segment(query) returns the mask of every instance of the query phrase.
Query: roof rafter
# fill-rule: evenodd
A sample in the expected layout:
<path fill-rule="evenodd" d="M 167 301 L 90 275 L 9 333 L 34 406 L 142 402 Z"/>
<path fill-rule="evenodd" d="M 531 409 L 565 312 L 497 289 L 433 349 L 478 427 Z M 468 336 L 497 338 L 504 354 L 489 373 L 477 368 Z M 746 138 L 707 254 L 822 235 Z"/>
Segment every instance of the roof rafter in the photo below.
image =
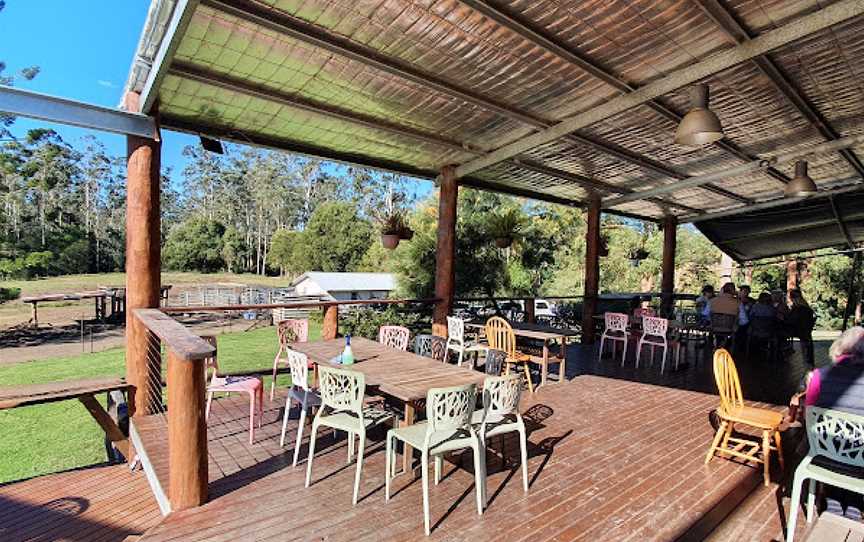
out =
<path fill-rule="evenodd" d="M 856 247 L 853 239 L 836 203 L 834 195 L 830 195 L 828 199 L 834 218 L 850 249 L 854 250 Z"/>
<path fill-rule="evenodd" d="M 269 8 L 251 0 L 200 0 L 202 5 L 308 44 L 437 91 L 491 111 L 539 130 L 546 129 L 556 124 L 529 113 L 496 101 L 433 76 L 406 64 L 380 54 L 375 50 L 327 32 L 321 28 L 275 9 Z M 564 134 L 562 138 L 576 144 L 589 146 L 617 158 L 674 178 L 688 178 L 684 175 L 647 158 L 602 141 L 576 134 Z M 741 202 L 743 197 L 725 190 L 721 195 Z"/>
<path fill-rule="evenodd" d="M 778 28 L 769 31 L 752 40 L 712 55 L 691 65 L 676 70 L 630 93 L 612 99 L 588 111 L 575 115 L 539 132 L 529 135 L 489 153 L 482 157 L 460 165 L 456 171 L 456 176 L 464 176 L 565 136 L 582 128 L 602 121 L 646 103 L 659 97 L 723 71 L 729 68 L 842 22 L 864 14 L 864 4 L 859 0 L 840 0 L 840 1 L 801 17 Z"/>
<path fill-rule="evenodd" d="M 841 137 L 820 111 L 809 101 L 775 62 L 766 55 L 753 58 L 752 62 L 772 83 L 799 112 L 812 125 L 829 141 L 834 141 Z M 729 38 L 738 44 L 745 43 L 751 40 L 756 36 L 740 22 L 735 15 L 717 0 L 697 0 L 697 3 L 704 13 L 720 27 Z M 838 151 L 863 180 L 864 178 L 864 165 L 852 149 L 843 149 Z"/>

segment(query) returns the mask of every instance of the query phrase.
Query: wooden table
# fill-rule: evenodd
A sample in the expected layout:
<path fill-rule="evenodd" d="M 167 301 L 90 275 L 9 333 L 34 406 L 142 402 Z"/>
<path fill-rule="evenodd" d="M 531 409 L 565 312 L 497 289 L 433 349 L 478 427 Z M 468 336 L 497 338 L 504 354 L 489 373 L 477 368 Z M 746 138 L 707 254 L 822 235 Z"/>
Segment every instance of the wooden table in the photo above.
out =
<path fill-rule="evenodd" d="M 569 338 L 578 336 L 579 332 L 572 330 L 555 328 L 538 324 L 510 322 L 515 336 L 542 342 L 542 357 L 532 356 L 532 362 L 541 365 L 541 380 L 539 387 L 547 384 L 548 366 L 550 359 L 550 343 L 558 342 L 560 346 L 557 358 L 560 365 L 558 383 L 564 382 L 564 376 L 566 372 L 566 349 Z M 470 321 L 465 324 L 469 328 L 485 330 L 485 322 Z"/>
<path fill-rule="evenodd" d="M 352 340 L 352 349 L 355 359 L 355 364 L 345 366 L 334 364 L 331 360 L 342 352 L 345 342 L 340 338 L 323 341 L 300 343 L 292 343 L 291 348 L 308 356 L 309 360 L 317 364 L 333 365 L 363 373 L 366 379 L 367 386 L 375 387 L 381 393 L 395 398 L 404 404 L 403 424 L 407 426 L 414 422 L 417 402 L 425 400 L 429 389 L 473 383 L 482 385 L 485 377 L 483 373 L 434 360 L 411 353 L 395 349 L 374 341 L 355 336 Z M 412 448 L 406 445 L 403 457 L 403 468 L 409 470 Z"/>
<path fill-rule="evenodd" d="M 0 387 L 0 410 L 8 409 L 73 399 L 78 399 L 100 426 L 114 445 L 123 455 L 127 460 L 131 459 L 128 440 L 110 416 L 95 397 L 96 393 L 109 392 L 117 390 L 126 392 L 130 386 L 121 378 L 105 378 L 99 379 L 55 382 L 44 384 L 26 385 L 11 387 Z"/>

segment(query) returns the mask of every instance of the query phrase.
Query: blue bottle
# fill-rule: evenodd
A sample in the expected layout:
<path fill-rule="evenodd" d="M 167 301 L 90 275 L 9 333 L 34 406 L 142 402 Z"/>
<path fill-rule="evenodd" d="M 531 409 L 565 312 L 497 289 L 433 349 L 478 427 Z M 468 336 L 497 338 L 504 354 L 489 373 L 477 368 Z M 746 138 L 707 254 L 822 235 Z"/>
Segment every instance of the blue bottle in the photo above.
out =
<path fill-rule="evenodd" d="M 346 334 L 346 343 L 343 351 L 341 357 L 341 363 L 344 365 L 349 365 L 354 363 L 354 357 L 353 352 L 351 346 L 351 336 Z"/>

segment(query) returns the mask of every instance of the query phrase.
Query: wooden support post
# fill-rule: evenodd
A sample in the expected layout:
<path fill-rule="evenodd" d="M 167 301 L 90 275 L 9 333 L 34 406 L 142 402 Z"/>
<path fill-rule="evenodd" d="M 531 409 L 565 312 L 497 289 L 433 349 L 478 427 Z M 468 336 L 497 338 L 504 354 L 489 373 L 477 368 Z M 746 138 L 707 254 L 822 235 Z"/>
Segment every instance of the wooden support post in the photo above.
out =
<path fill-rule="evenodd" d="M 130 414 L 149 414 L 148 404 L 152 406 L 157 403 L 149 398 L 161 393 L 161 359 L 148 360 L 149 335 L 143 324 L 134 317 L 133 310 L 139 308 L 155 308 L 159 307 L 161 261 L 160 244 L 160 167 L 161 143 L 156 140 L 127 135 L 127 198 L 126 223 L 126 379 L 133 387 L 132 398 L 129 402 Z M 139 96 L 135 93 L 127 93 L 125 100 L 126 111 L 139 112 Z"/>
<path fill-rule="evenodd" d="M 535 313 L 535 298 L 526 298 L 524 301 L 526 322 L 531 323 L 535 323 L 536 318 Z"/>
<path fill-rule="evenodd" d="M 661 314 L 665 317 L 669 318 L 673 315 L 674 303 L 673 295 L 674 293 L 675 269 L 675 257 L 677 237 L 677 219 L 670 215 L 665 217 L 663 222 L 664 236 L 664 240 L 662 258 L 662 267 L 661 290 L 662 297 Z"/>
<path fill-rule="evenodd" d="M 338 305 L 332 305 L 323 308 L 322 340 L 328 340 L 338 338 Z"/>
<path fill-rule="evenodd" d="M 436 303 L 433 313 L 433 334 L 440 337 L 447 337 L 447 324 L 446 319 L 452 309 L 455 287 L 455 247 L 458 187 L 455 176 L 455 166 L 446 166 L 441 170 L 440 183 L 438 224 L 436 255 L 435 296 L 440 300 Z"/>
<path fill-rule="evenodd" d="M 584 344 L 593 344 L 595 337 L 595 327 L 593 317 L 597 308 L 599 284 L 599 256 L 600 234 L 601 200 L 599 194 L 590 194 L 586 217 L 587 224 L 584 281 L 583 317 L 582 326 L 582 340 Z"/>
<path fill-rule="evenodd" d="M 203 360 L 185 360 L 169 349 L 167 359 L 168 367 L 167 378 L 168 400 L 169 498 L 173 512 L 199 506 L 205 503 L 207 498 L 208 474 L 207 432 L 205 417 L 205 397 L 204 364 Z"/>
<path fill-rule="evenodd" d="M 800 283 L 799 280 L 799 264 L 797 259 L 793 258 L 786 261 L 786 273 L 787 303 L 789 300 L 789 295 L 793 290 L 798 289 Z"/>

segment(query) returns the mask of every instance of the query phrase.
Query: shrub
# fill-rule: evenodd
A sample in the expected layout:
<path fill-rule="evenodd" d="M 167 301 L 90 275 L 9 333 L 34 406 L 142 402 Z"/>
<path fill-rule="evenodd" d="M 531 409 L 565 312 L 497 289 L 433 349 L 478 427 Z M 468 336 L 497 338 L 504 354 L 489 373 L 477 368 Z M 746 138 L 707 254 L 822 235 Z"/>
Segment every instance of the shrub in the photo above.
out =
<path fill-rule="evenodd" d="M 341 334 L 362 337 L 373 340 L 377 340 L 379 327 L 386 325 L 397 325 L 408 327 L 414 333 L 423 330 L 427 327 L 423 315 L 413 311 L 398 308 L 393 305 L 389 305 L 383 310 L 367 306 L 348 310 L 345 315 L 340 315 L 339 329 Z"/>
<path fill-rule="evenodd" d="M 4 302 L 16 299 L 20 296 L 21 290 L 20 288 L 0 287 L 0 304 L 4 303 Z"/>

